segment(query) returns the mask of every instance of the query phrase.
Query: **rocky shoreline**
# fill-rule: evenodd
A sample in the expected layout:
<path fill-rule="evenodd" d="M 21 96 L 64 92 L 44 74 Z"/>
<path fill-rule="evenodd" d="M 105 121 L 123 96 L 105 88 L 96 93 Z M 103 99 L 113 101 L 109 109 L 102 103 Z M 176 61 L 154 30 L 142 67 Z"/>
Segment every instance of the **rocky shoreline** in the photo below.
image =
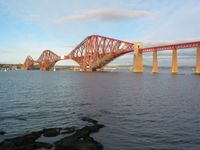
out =
<path fill-rule="evenodd" d="M 41 149 L 46 150 L 44 149 L 59 150 L 103 150 L 103 145 L 97 141 L 96 141 L 89 135 L 92 133 L 98 132 L 100 129 L 104 127 L 104 125 L 97 123 L 99 122 L 90 118 L 84 117 L 81 120 L 86 121 L 90 124 L 83 127 L 84 128 L 76 129 L 75 127 L 59 128 L 49 128 L 34 132 L 31 133 L 23 136 L 17 137 L 11 139 L 7 139 L 0 143 L 0 150 L 34 150 Z M 47 138 L 60 136 L 61 135 L 65 136 L 53 143 L 43 142 L 39 141 L 38 139 L 42 136 Z"/>

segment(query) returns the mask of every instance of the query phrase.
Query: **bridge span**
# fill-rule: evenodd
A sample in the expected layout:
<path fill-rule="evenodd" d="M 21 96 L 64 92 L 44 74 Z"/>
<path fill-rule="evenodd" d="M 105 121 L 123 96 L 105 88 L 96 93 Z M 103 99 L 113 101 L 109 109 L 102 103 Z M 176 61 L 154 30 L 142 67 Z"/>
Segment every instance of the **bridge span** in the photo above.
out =
<path fill-rule="evenodd" d="M 195 48 L 197 49 L 196 58 L 196 66 L 195 73 L 200 74 L 200 41 L 184 43 L 180 43 L 169 45 L 165 45 L 153 47 L 149 47 L 143 48 L 142 43 L 138 42 L 132 43 L 120 40 L 102 36 L 96 35 L 92 35 L 87 37 L 79 44 L 68 54 L 62 57 L 56 54 L 50 50 L 44 50 L 40 56 L 37 60 L 35 60 L 29 56 L 24 61 L 23 68 L 27 70 L 31 70 L 34 64 L 38 63 L 40 67 L 40 70 L 47 71 L 52 70 L 56 62 L 67 59 L 71 59 L 79 64 L 82 71 L 91 71 L 102 70 L 104 67 L 106 65 L 116 58 L 120 56 L 130 52 L 134 52 L 134 57 L 133 72 L 141 73 L 144 71 L 143 62 L 143 53 L 153 52 L 152 71 L 154 73 L 158 73 L 158 65 L 157 52 L 160 51 L 172 50 L 172 60 L 171 73 L 178 73 L 178 69 L 177 52 L 178 49 Z"/>

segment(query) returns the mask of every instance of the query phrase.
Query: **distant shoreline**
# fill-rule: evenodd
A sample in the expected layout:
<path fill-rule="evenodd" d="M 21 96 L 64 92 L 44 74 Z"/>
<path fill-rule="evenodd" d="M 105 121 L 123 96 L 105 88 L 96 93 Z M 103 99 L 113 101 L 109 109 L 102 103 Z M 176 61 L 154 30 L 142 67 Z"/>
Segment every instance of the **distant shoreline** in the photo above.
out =
<path fill-rule="evenodd" d="M 6 70 L 4 69 L 11 70 L 23 70 L 21 66 L 23 65 L 21 64 L 0 64 L 0 70 Z M 78 70 L 81 68 L 78 66 L 63 66 L 59 65 L 61 66 L 55 66 L 56 70 Z M 126 69 L 128 70 L 132 68 L 132 65 L 119 65 L 117 66 L 106 66 L 105 69 Z M 194 66 L 179 66 L 180 69 L 191 68 L 191 69 L 196 67 Z M 160 69 L 167 69 L 171 68 L 171 66 L 159 66 Z M 37 65 L 33 67 L 33 70 L 39 70 L 39 66 Z M 146 65 L 143 66 L 146 68 L 152 68 L 152 66 Z"/>

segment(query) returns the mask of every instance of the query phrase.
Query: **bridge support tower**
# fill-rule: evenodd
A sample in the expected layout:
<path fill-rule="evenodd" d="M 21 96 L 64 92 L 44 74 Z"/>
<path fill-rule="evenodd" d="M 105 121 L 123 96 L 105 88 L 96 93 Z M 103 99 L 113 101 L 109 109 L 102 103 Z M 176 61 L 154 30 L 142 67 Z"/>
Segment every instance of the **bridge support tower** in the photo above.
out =
<path fill-rule="evenodd" d="M 102 67 L 99 69 L 97 70 L 103 72 L 104 71 L 104 67 Z"/>
<path fill-rule="evenodd" d="M 177 74 L 178 72 L 178 67 L 177 54 L 177 50 L 175 47 L 172 52 L 172 64 L 171 71 L 173 74 Z"/>
<path fill-rule="evenodd" d="M 200 74 L 200 47 L 197 48 L 196 59 L 196 67 L 195 72 L 196 74 Z"/>
<path fill-rule="evenodd" d="M 141 50 L 140 50 L 142 46 L 142 44 L 138 42 L 139 43 L 134 43 L 134 59 L 133 72 L 138 73 L 143 73 L 144 72 L 143 59 L 143 54 Z"/>
<path fill-rule="evenodd" d="M 156 50 L 154 51 L 153 52 L 153 60 L 152 69 L 152 73 L 158 73 L 158 63 L 157 54 L 157 50 Z"/>

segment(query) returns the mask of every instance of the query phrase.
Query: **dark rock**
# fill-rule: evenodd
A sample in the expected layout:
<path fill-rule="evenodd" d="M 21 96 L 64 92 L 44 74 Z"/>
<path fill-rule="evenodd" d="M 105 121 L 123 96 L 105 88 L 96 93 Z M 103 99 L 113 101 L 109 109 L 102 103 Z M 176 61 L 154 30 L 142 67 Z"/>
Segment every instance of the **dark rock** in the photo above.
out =
<path fill-rule="evenodd" d="M 73 150 L 103 150 L 103 145 L 100 143 L 96 141 L 91 137 L 86 137 L 88 136 L 81 138 L 77 139 L 74 137 L 68 137 L 61 141 L 56 143 L 56 149 L 54 150 L 68 150 L 66 149 Z"/>
<path fill-rule="evenodd" d="M 49 129 L 45 129 L 44 128 L 43 133 L 44 131 L 43 136 L 48 137 L 53 137 L 59 135 L 62 128 L 47 128 Z"/>
<path fill-rule="evenodd" d="M 69 134 L 75 132 L 75 127 L 69 127 L 62 129 L 61 135 L 62 134 Z"/>
<path fill-rule="evenodd" d="M 27 144 L 20 145 L 16 146 L 12 141 L 5 141 L 1 143 L 0 144 L 0 149 L 3 150 L 34 150 L 38 149 L 43 148 L 49 149 L 53 147 L 53 145 L 48 143 L 39 142 L 35 142 Z"/>
<path fill-rule="evenodd" d="M 43 132 L 44 131 L 40 131 L 36 132 L 33 132 L 27 135 L 21 136 L 22 137 L 17 137 L 12 139 L 6 140 L 12 142 L 13 143 L 17 146 L 25 145 L 30 144 L 34 142 L 35 142 L 35 140 L 39 138 Z"/>
<path fill-rule="evenodd" d="M 22 136 L 10 139 L 7 139 L 0 143 L 0 150 L 26 150 L 35 149 L 32 147 L 36 147 L 37 143 L 34 141 L 37 139 L 42 135 L 43 131 L 39 131 L 37 132 L 33 132 L 27 135 Z"/>
<path fill-rule="evenodd" d="M 41 142 L 37 142 L 35 143 L 37 146 L 37 148 L 44 148 L 49 149 L 53 147 L 53 145 L 48 143 Z"/>
<path fill-rule="evenodd" d="M 82 117 L 82 120 L 85 121 L 89 122 L 90 123 L 97 124 L 99 122 L 95 120 L 87 117 Z"/>
<path fill-rule="evenodd" d="M 57 135 L 61 134 L 65 134 L 74 133 L 56 142 L 55 143 L 55 150 L 102 150 L 104 146 L 100 143 L 94 140 L 90 135 L 92 133 L 98 132 L 100 128 L 104 127 L 104 125 L 98 124 L 99 123 L 95 120 L 88 118 L 84 118 L 81 120 L 88 121 L 89 123 L 93 123 L 92 125 L 83 127 L 83 128 L 76 130 L 75 127 L 61 128 L 51 128 L 45 129 L 41 131 L 35 132 L 22 136 L 16 137 L 11 139 L 7 139 L 2 142 L 0 142 L 0 150 L 34 150 L 43 148 L 47 149 L 51 149 L 53 146 L 52 144 L 41 142 L 36 142 L 36 141 L 42 134 L 47 137 L 57 136 Z"/>
<path fill-rule="evenodd" d="M 88 136 L 92 133 L 98 132 L 100 128 L 103 128 L 105 126 L 100 124 L 96 124 L 92 126 L 86 126 L 81 129 L 77 130 L 75 134 L 77 135 L 75 136 Z"/>
<path fill-rule="evenodd" d="M 91 137 L 90 138 L 90 134 L 95 132 L 99 131 L 100 128 L 104 127 L 104 125 L 99 124 L 95 124 L 91 126 L 86 126 L 81 129 L 77 130 L 73 135 L 66 137 L 56 142 L 55 143 L 56 150 L 67 150 L 65 149 L 74 150 L 101 150 L 103 149 L 103 145 L 100 143 L 96 141 Z"/>
<path fill-rule="evenodd" d="M 17 147 L 13 142 L 5 140 L 6 141 L 1 142 L 0 145 L 0 149 L 3 150 L 17 150 Z"/>
<path fill-rule="evenodd" d="M 25 150 L 33 150 L 43 148 L 49 149 L 53 147 L 53 145 L 48 143 L 40 142 L 35 142 L 35 143 L 27 145 L 20 147 L 23 148 Z"/>

